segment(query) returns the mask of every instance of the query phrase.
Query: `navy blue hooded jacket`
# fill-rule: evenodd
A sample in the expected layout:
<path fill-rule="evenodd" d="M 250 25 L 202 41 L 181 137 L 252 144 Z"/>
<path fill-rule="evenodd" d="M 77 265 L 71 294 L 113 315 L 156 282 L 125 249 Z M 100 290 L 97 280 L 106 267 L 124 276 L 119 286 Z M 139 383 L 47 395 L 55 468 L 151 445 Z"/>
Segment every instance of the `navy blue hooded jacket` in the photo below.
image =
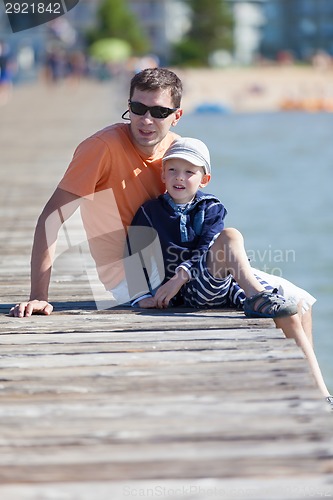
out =
<path fill-rule="evenodd" d="M 202 254 L 207 250 L 224 227 L 224 221 L 227 211 L 221 201 L 213 195 L 198 191 L 193 201 L 185 206 L 177 206 L 167 192 L 156 199 L 149 200 L 140 207 L 133 219 L 132 226 L 144 226 L 154 228 L 158 234 L 163 255 L 165 272 L 165 281 L 169 280 L 175 273 L 176 268 L 180 265 L 188 271 L 191 279 L 195 278 L 196 274 L 197 264 Z"/>

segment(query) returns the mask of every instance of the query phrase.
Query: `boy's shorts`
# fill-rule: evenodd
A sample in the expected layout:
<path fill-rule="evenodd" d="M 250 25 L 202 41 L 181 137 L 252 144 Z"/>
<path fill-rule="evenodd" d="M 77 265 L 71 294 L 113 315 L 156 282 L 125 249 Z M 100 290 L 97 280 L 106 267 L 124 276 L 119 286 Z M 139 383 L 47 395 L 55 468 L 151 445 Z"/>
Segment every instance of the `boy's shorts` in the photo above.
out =
<path fill-rule="evenodd" d="M 184 285 L 182 291 L 182 299 L 183 297 L 185 307 L 203 308 L 220 307 L 241 307 L 246 297 L 243 291 L 234 279 L 232 275 L 228 275 L 227 277 L 220 279 L 213 277 L 209 272 L 206 265 L 206 258 L 207 254 L 206 253 L 201 256 L 199 264 L 200 271 L 197 277 L 191 280 Z"/>
<path fill-rule="evenodd" d="M 243 290 L 231 275 L 221 279 L 213 277 L 209 272 L 206 265 L 206 259 L 207 255 L 206 253 L 201 256 L 199 264 L 200 271 L 197 277 L 184 285 L 182 292 L 185 307 L 203 308 L 218 307 L 236 307 L 241 308 L 246 297 Z M 281 277 L 269 274 L 256 269 L 252 268 L 255 276 L 265 289 L 270 290 L 277 288 L 279 294 L 296 303 L 301 303 L 302 307 L 303 314 L 317 301 L 314 297 L 304 290 L 285 279 Z"/>

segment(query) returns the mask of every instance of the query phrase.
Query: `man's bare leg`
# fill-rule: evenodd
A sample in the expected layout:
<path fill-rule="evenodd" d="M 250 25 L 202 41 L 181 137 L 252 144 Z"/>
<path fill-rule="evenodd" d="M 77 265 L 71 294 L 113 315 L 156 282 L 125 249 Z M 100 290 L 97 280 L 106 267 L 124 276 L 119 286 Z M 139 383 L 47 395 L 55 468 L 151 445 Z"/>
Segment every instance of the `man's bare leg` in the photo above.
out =
<path fill-rule="evenodd" d="M 300 316 L 303 329 L 309 341 L 313 348 L 312 324 L 312 308 L 310 305 L 310 308 L 306 311 L 305 312 L 301 311 L 299 314 Z"/>
<path fill-rule="evenodd" d="M 211 275 L 220 278 L 225 278 L 229 273 L 233 275 L 235 279 L 244 291 L 247 297 L 249 297 L 265 289 L 256 278 L 249 263 L 244 246 L 244 241 L 240 232 L 233 228 L 227 228 L 221 232 L 219 236 L 211 247 L 207 260 L 207 267 Z M 311 341 L 308 337 L 302 325 L 301 318 L 305 314 L 297 314 L 293 315 L 274 319 L 276 326 L 282 329 L 287 338 L 293 338 L 302 349 L 308 360 L 312 372 L 319 388 L 325 397 L 329 397 L 329 392 L 323 379 L 312 345 Z M 308 330 L 312 331 L 311 318 L 311 310 L 305 317 L 305 325 Z"/>
<path fill-rule="evenodd" d="M 330 394 L 324 381 L 317 359 L 312 346 L 304 330 L 298 314 L 292 316 L 273 319 L 277 327 L 282 329 L 287 338 L 293 338 L 297 344 L 303 351 L 308 360 L 312 372 L 319 388 L 325 397 L 328 397 Z"/>

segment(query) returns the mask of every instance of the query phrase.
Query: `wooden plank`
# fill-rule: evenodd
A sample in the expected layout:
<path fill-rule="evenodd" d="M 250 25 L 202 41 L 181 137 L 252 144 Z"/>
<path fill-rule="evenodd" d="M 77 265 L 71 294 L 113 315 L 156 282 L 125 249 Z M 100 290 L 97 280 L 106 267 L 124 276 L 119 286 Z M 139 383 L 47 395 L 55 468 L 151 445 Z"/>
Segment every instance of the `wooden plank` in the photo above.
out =
<path fill-rule="evenodd" d="M 166 339 L 173 340 L 233 340 L 237 341 L 242 340 L 256 339 L 260 342 L 269 339 L 281 339 L 286 340 L 281 330 L 274 328 L 265 328 L 264 324 L 259 328 L 258 326 L 251 328 L 236 328 L 228 327 L 228 321 L 224 319 L 220 322 L 225 327 L 221 329 L 217 327 L 221 326 L 218 322 L 210 324 L 206 322 L 206 329 L 191 329 L 175 330 L 171 329 L 165 330 L 162 328 L 156 331 L 153 327 L 149 330 L 128 330 L 124 327 L 122 331 L 111 331 L 106 328 L 101 331 L 97 329 L 101 326 L 97 319 L 95 324 L 86 324 L 86 328 L 79 331 L 59 332 L 58 329 L 60 325 L 53 315 L 52 322 L 48 323 L 47 336 L 38 329 L 33 333 L 29 333 L 25 331 L 25 325 L 15 320 L 11 323 L 12 328 L 11 331 L 6 330 L 0 334 L 0 345 L 8 345 L 50 344 L 52 340 L 52 345 L 59 344 L 71 344 L 90 343 L 95 344 L 106 341 L 115 343 L 127 341 L 128 342 L 162 341 Z M 20 333 L 20 336 L 16 337 L 15 333 Z M 22 322 L 27 321 L 24 318 Z M 41 321 L 41 327 L 44 325 Z"/>
<path fill-rule="evenodd" d="M 253 339 L 244 339 L 240 341 L 230 339 L 215 340 L 217 339 L 198 340 L 189 338 L 182 340 L 172 340 L 132 341 L 88 342 L 72 343 L 52 345 L 52 355 L 57 354 L 73 354 L 77 355 L 90 353 L 92 354 L 115 353 L 159 352 L 171 352 L 185 351 L 189 352 L 202 351 L 241 351 L 251 358 L 251 350 L 253 350 Z M 31 356 L 40 357 L 50 353 L 50 346 L 44 342 L 37 344 L 26 344 L 23 353 L 21 346 L 8 345 L 1 345 L 1 350 L 0 359 L 22 356 L 28 357 Z M 281 340 L 268 338 L 260 340 L 256 338 L 256 352 L 263 352 L 278 349 L 281 345 Z M 293 347 L 293 341 L 286 340 L 295 356 L 302 356 Z M 284 353 L 288 350 L 284 347 Z"/>
<path fill-rule="evenodd" d="M 19 498 L 23 500 L 70 499 L 90 500 L 95 497 L 101 500 L 108 500 L 112 499 L 123 500 L 130 498 L 159 498 L 163 500 L 205 500 L 209 498 L 215 499 L 254 500 L 280 500 L 285 497 L 291 500 L 303 500 L 307 498 L 323 498 L 331 496 L 332 489 L 330 484 L 310 473 L 296 480 L 288 476 L 279 478 L 230 478 L 218 479 L 214 478 L 175 480 L 164 480 L 160 479 L 154 480 L 104 482 L 100 481 L 92 483 L 84 482 L 76 482 L 40 484 L 26 484 L 0 486 L 2 500 L 11 500 Z"/>
<path fill-rule="evenodd" d="M 0 323 L 2 333 L 9 333 L 20 332 L 26 333 L 41 332 L 73 332 L 92 331 L 96 332 L 111 331 L 117 331 L 121 332 L 133 330 L 137 331 L 202 329 L 203 330 L 220 328 L 238 328 L 242 329 L 253 328 L 274 327 L 272 320 L 252 319 L 245 318 L 242 312 L 219 310 L 198 311 L 189 309 L 183 309 L 163 312 L 157 311 L 152 312 L 148 310 L 138 311 L 132 309 L 122 310 L 113 309 L 109 311 L 103 311 L 95 312 L 79 310 L 66 313 L 65 318 L 62 314 L 49 317 L 32 316 L 18 323 L 17 319 L 3 316 Z M 55 323 L 55 316 L 58 316 Z"/>
<path fill-rule="evenodd" d="M 45 461 L 41 455 L 45 450 L 37 450 L 36 456 L 29 455 L 26 463 L 20 463 L 22 458 L 13 457 L 13 463 L 0 466 L 0 483 L 15 483 L 19 477 L 21 482 L 28 482 L 36 483 L 64 481 L 116 481 L 130 479 L 171 479 L 210 477 L 222 478 L 227 477 L 256 477 L 264 470 L 266 476 L 281 477 L 319 473 L 324 474 L 332 472 L 332 461 L 327 463 L 320 452 L 311 453 L 311 446 L 296 445 L 286 454 L 287 445 L 280 448 L 279 443 L 274 442 L 274 453 L 271 445 L 262 446 L 259 442 L 253 454 L 253 443 L 244 442 L 236 450 L 232 444 L 225 446 L 221 443 L 202 442 L 178 445 L 167 442 L 150 447 L 147 443 L 143 448 L 135 444 L 135 452 L 132 445 L 122 454 L 120 448 L 110 445 L 103 450 L 98 447 L 88 446 L 79 453 L 76 448 L 72 458 L 71 447 L 66 447 L 67 453 L 59 455 L 52 447 Z M 313 469 L 315 461 L 319 465 Z"/>

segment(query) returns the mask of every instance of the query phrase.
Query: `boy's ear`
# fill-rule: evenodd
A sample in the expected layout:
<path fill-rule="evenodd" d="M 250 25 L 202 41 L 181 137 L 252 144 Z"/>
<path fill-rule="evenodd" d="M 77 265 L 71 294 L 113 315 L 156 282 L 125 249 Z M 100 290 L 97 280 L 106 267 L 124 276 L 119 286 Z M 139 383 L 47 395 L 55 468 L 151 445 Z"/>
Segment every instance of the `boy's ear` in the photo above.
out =
<path fill-rule="evenodd" d="M 200 186 L 202 188 L 204 188 L 209 183 L 211 179 L 211 175 L 209 174 L 204 174 L 201 181 Z"/>

